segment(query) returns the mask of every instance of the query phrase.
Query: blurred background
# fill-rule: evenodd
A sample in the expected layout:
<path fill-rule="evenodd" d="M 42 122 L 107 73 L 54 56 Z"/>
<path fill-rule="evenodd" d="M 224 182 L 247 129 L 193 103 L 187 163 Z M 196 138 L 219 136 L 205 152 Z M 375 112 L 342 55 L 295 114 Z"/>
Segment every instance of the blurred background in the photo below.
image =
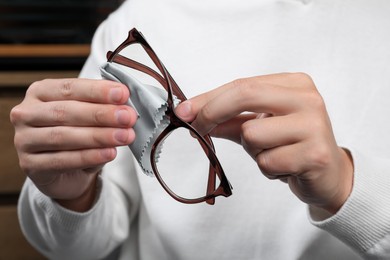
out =
<path fill-rule="evenodd" d="M 0 162 L 0 259 L 45 259 L 32 248 L 23 237 L 17 220 L 16 205 L 20 190 L 25 178 L 18 165 L 18 159 L 13 144 L 14 130 L 9 121 L 9 114 L 12 107 L 21 102 L 27 88 L 32 82 L 46 78 L 53 78 L 76 77 L 89 53 L 91 39 L 96 28 L 105 18 L 121 4 L 122 0 L 0 0 L 0 147 L 1 151 Z"/>
<path fill-rule="evenodd" d="M 89 43 L 96 27 L 108 14 L 120 4 L 121 0 L 18 0 L 0 0 L 0 15 L 1 19 L 0 30 L 0 42 L 3 43 L 66 43 Z"/>

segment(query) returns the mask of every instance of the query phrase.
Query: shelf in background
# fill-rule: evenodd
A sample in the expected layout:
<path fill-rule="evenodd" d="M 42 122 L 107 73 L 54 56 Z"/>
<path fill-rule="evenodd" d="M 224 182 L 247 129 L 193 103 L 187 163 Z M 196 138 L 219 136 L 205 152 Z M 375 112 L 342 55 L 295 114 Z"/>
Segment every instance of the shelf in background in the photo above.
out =
<path fill-rule="evenodd" d="M 28 86 L 33 82 L 48 78 L 52 79 L 57 78 L 74 78 L 78 77 L 79 71 L 68 71 L 70 70 L 63 71 L 59 71 L 4 71 L 0 71 L 0 87 L 13 88 L 17 87 L 24 88 Z"/>
<path fill-rule="evenodd" d="M 0 44 L 0 57 L 15 58 L 34 58 L 57 57 L 85 57 L 89 55 L 90 49 L 90 44 Z"/>
<path fill-rule="evenodd" d="M 63 0 L 59 1 L 47 0 L 0 0 L 0 43 L 24 44 L 51 43 L 64 43 L 68 44 L 75 43 L 89 43 L 97 26 L 112 12 L 119 6 L 122 1 L 116 0 Z"/>

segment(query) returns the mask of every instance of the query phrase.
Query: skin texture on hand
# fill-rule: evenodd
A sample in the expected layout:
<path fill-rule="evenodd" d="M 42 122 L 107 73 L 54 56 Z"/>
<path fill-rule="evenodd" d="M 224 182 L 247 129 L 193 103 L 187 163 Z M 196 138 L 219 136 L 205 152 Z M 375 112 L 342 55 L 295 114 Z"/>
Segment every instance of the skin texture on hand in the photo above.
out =
<path fill-rule="evenodd" d="M 332 213 L 336 213 L 346 200 L 351 192 L 353 183 L 353 162 L 348 152 L 337 145 L 323 99 L 317 90 L 313 81 L 309 76 L 303 73 L 283 73 L 235 80 L 209 92 L 200 95 L 180 104 L 176 109 L 176 113 L 184 120 L 189 121 L 202 134 L 209 133 L 213 136 L 228 139 L 242 145 L 256 162 L 264 175 L 270 179 L 279 179 L 287 183 L 294 194 L 305 203 L 322 208 Z"/>
<path fill-rule="evenodd" d="M 14 142 L 19 158 L 20 167 L 33 182 L 41 192 L 54 199 L 69 209 L 80 211 L 85 211 L 90 208 L 94 200 L 96 179 L 103 165 L 117 157 L 115 147 L 129 144 L 136 138 L 132 127 L 135 123 L 137 117 L 135 111 L 124 104 L 129 97 L 129 92 L 126 86 L 115 82 L 100 80 L 74 79 L 49 79 L 33 83 L 28 89 L 22 103 L 14 107 L 10 114 L 10 119 L 15 128 Z"/>

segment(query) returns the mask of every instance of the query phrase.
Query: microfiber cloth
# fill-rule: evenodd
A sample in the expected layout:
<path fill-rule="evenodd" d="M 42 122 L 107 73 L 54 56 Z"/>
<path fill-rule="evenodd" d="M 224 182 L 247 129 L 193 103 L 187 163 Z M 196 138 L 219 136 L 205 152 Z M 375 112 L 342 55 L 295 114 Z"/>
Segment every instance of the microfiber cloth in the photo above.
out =
<path fill-rule="evenodd" d="M 137 121 L 133 128 L 136 135 L 135 141 L 129 145 L 130 148 L 137 161 L 146 175 L 153 176 L 154 174 L 151 165 L 150 156 L 151 158 L 151 148 L 156 139 L 169 124 L 169 120 L 165 114 L 167 109 L 167 90 L 143 83 L 142 83 L 127 72 L 122 69 L 120 65 L 110 62 L 106 62 L 100 69 L 102 77 L 109 80 L 120 82 L 127 86 L 130 91 L 130 97 L 126 104 L 134 108 L 138 116 Z M 158 162 L 158 157 L 161 151 L 160 148 L 155 153 L 155 161 Z M 179 102 L 177 98 L 174 98 L 176 104 Z"/>

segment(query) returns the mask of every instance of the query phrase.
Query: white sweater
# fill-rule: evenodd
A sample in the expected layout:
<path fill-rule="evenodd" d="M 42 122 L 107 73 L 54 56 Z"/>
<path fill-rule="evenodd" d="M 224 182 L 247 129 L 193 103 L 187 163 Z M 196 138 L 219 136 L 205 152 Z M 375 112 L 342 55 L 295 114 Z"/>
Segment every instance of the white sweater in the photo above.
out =
<path fill-rule="evenodd" d="M 323 259 L 390 259 L 390 101 L 390 0 L 247 0 L 243 1 L 227 0 L 128 0 L 99 27 L 93 41 L 92 52 L 80 77 L 100 78 L 99 67 L 105 60 L 105 54 L 125 39 L 129 30 L 135 27 L 143 33 L 186 95 L 191 97 L 238 78 L 272 73 L 301 71 L 310 74 L 326 103 L 338 144 L 351 150 L 355 167 L 353 193 L 336 215 L 330 216 L 310 209 L 293 195 L 285 183 L 269 180 L 262 175 L 256 164 L 239 145 L 223 140 L 215 140 L 216 149 L 227 176 L 234 187 L 233 194 L 230 198 L 217 198 L 214 207 L 206 204 L 186 205 L 175 201 L 164 191 L 155 178 L 147 177 L 133 161 L 130 150 L 126 147 L 118 148 L 118 158 L 105 166 L 101 179 L 101 191 L 94 207 L 86 213 L 77 213 L 66 210 L 41 193 L 27 180 L 21 194 L 18 210 L 22 228 L 29 241 L 49 258 L 56 259 L 175 259 L 268 259 L 272 260 Z"/>

